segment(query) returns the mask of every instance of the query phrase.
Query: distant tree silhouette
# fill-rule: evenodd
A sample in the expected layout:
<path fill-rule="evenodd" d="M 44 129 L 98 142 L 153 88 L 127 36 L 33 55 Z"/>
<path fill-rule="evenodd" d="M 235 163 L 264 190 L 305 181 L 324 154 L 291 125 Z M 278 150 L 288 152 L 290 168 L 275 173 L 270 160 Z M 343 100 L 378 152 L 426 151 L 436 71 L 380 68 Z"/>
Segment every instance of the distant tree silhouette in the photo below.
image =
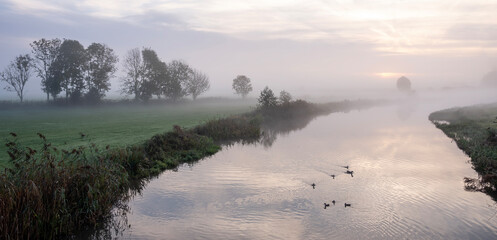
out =
<path fill-rule="evenodd" d="M 92 43 L 86 50 L 86 63 L 84 67 L 85 75 L 86 87 L 88 91 L 85 97 L 92 102 L 99 102 L 101 98 L 105 96 L 105 92 L 110 91 L 110 79 L 114 73 L 117 69 L 115 65 L 117 63 L 118 59 L 113 50 L 104 44 L 96 43 Z"/>
<path fill-rule="evenodd" d="M 250 78 L 247 77 L 243 75 L 238 75 L 233 81 L 232 87 L 235 91 L 235 93 L 241 95 L 243 99 L 244 98 L 253 90 L 251 85 Z"/>
<path fill-rule="evenodd" d="M 144 80 L 143 74 L 144 70 L 144 66 L 142 63 L 141 51 L 137 48 L 135 48 L 128 51 L 123 60 L 123 66 L 126 76 L 122 80 L 122 92 L 126 94 L 133 94 L 136 102 L 140 97 L 140 90 Z"/>
<path fill-rule="evenodd" d="M 405 92 L 407 92 L 411 91 L 411 82 L 407 77 L 403 76 L 397 80 L 397 86 L 398 90 Z"/>
<path fill-rule="evenodd" d="M 274 94 L 273 91 L 266 86 L 261 92 L 261 93 L 258 99 L 258 103 L 260 108 L 266 109 L 277 106 L 277 99 Z"/>
<path fill-rule="evenodd" d="M 186 63 L 182 61 L 178 60 L 172 60 L 167 66 L 169 80 L 164 90 L 166 96 L 173 100 L 177 100 L 183 97 L 187 94 L 186 90 L 186 86 L 189 79 L 192 78 L 194 73 L 192 68 Z"/>
<path fill-rule="evenodd" d="M 15 92 L 18 96 L 21 102 L 23 102 L 24 94 L 24 88 L 26 83 L 30 77 L 33 59 L 27 54 L 23 55 L 20 55 L 16 57 L 0 75 L 0 80 L 6 82 L 7 86 L 4 88 L 8 91 Z"/>
<path fill-rule="evenodd" d="M 188 80 L 186 84 L 186 90 L 187 94 L 191 94 L 194 101 L 197 97 L 204 92 L 206 92 L 210 87 L 209 79 L 207 75 L 203 73 L 198 70 L 193 70 L 193 75 Z"/>
<path fill-rule="evenodd" d="M 286 104 L 291 103 L 289 102 L 293 99 L 292 98 L 291 94 L 283 90 L 283 91 L 280 92 L 280 95 L 278 100 L 279 100 L 281 104 Z"/>
<path fill-rule="evenodd" d="M 52 69 L 57 76 L 55 79 L 61 80 L 61 85 L 66 95 L 66 99 L 70 98 L 75 102 L 79 102 L 85 88 L 84 78 L 83 74 L 84 68 L 86 61 L 86 54 L 85 49 L 78 40 L 71 40 L 65 39 L 60 47 L 59 54 L 54 63 L 53 64 Z"/>
<path fill-rule="evenodd" d="M 497 70 L 495 70 L 487 73 L 482 79 L 482 84 L 486 86 L 491 86 L 496 87 L 497 85 Z"/>
<path fill-rule="evenodd" d="M 163 90 L 168 83 L 169 79 L 168 76 L 167 67 L 166 63 L 160 60 L 156 52 L 150 48 L 146 48 L 142 50 L 143 64 L 143 75 L 147 82 L 148 87 L 142 89 L 142 90 L 146 89 L 146 91 L 151 91 L 151 93 L 142 93 L 146 95 L 151 94 L 156 95 L 160 100 L 161 95 L 166 93 Z"/>
<path fill-rule="evenodd" d="M 60 46 L 62 42 L 61 40 L 57 38 L 49 40 L 42 38 L 41 40 L 35 41 L 30 44 L 34 58 L 34 68 L 38 75 L 41 79 L 42 89 L 47 95 L 47 101 L 49 101 L 49 96 L 52 95 L 53 97 L 60 93 L 60 85 L 54 84 L 54 79 L 52 75 L 50 69 L 55 61 L 59 53 Z"/>

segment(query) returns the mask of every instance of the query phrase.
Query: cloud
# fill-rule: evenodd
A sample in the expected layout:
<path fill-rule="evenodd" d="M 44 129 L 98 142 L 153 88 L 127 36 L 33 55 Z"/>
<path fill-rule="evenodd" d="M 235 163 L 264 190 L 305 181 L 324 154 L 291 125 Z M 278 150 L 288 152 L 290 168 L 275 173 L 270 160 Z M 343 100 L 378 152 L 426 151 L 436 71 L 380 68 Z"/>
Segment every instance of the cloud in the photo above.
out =
<path fill-rule="evenodd" d="M 451 40 L 463 41 L 475 38 L 487 41 L 495 39 L 495 28 L 491 26 L 497 8 L 497 4 L 482 0 L 461 3 L 450 1 L 397 1 L 391 0 L 369 1 L 356 1 L 342 0 L 338 1 L 276 0 L 271 1 L 263 0 L 246 1 L 242 0 L 196 0 L 180 1 L 164 0 L 124 1 L 110 0 L 106 1 L 94 0 L 77 1 L 73 0 L 9 0 L 9 6 L 15 11 L 49 18 L 60 17 L 61 13 L 65 14 L 65 20 L 70 22 L 73 14 L 126 22 L 143 26 L 219 33 L 238 38 L 255 40 L 266 39 L 288 39 L 298 41 L 359 42 L 375 45 L 377 51 L 389 53 L 414 54 L 430 54 L 435 48 L 440 52 L 449 52 L 454 49 Z M 460 48 L 464 51 L 471 52 L 470 48 L 466 48 L 461 43 Z M 480 26 L 476 30 L 469 26 Z M 491 29 L 490 33 L 484 32 Z"/>

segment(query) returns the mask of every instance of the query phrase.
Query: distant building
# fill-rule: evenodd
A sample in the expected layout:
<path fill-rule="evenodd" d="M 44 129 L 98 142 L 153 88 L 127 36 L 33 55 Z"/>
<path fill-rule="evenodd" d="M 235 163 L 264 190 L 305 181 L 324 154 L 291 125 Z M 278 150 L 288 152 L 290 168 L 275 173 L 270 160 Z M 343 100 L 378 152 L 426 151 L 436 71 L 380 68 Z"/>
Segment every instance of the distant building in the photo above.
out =
<path fill-rule="evenodd" d="M 397 80 L 397 86 L 398 90 L 405 92 L 410 92 L 411 90 L 411 82 L 407 77 L 403 76 Z"/>

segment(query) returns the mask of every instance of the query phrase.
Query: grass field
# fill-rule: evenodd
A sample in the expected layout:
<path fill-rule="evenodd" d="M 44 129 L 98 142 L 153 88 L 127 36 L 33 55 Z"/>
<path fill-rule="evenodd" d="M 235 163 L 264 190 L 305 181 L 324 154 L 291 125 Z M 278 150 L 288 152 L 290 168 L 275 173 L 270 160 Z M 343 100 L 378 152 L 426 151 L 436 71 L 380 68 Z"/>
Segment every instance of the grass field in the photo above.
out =
<path fill-rule="evenodd" d="M 497 103 L 480 105 L 458 108 L 454 108 L 435 112 L 429 115 L 429 119 L 434 122 L 435 126 L 442 130 L 445 134 L 456 142 L 458 147 L 466 153 L 471 159 L 474 169 L 480 174 L 479 179 L 465 179 L 466 187 L 469 190 L 475 190 L 487 192 L 495 199 L 497 199 Z"/>
<path fill-rule="evenodd" d="M 89 141 L 102 147 L 109 145 L 113 147 L 129 145 L 145 141 L 156 134 L 170 131 L 173 125 L 178 125 L 187 128 L 192 127 L 207 120 L 218 118 L 249 111 L 255 106 L 255 102 L 227 99 L 201 101 L 175 104 L 160 104 L 146 105 L 134 104 L 128 105 L 118 104 L 95 107 L 76 106 L 72 107 L 22 107 L 15 109 L 0 110 L 0 139 L 8 139 L 10 131 L 16 133 L 20 142 L 26 146 L 41 146 L 41 141 L 37 134 L 39 132 L 45 135 L 50 142 L 57 146 L 71 148 L 83 145 L 87 146 Z M 8 165 L 8 156 L 3 142 L 0 146 L 0 169 Z M 81 133 L 87 135 L 82 138 Z"/>

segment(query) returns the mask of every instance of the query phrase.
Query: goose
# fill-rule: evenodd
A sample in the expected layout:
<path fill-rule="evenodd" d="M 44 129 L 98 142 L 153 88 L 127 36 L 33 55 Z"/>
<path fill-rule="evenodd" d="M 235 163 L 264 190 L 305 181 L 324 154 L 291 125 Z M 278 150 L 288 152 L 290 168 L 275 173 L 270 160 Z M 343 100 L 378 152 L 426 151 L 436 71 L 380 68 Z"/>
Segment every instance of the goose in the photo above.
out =
<path fill-rule="evenodd" d="M 335 179 L 335 175 L 333 174 L 331 175 L 330 176 L 334 179 Z"/>
<path fill-rule="evenodd" d="M 312 189 L 315 189 L 316 184 L 314 183 L 313 183 L 310 185 L 314 188 Z"/>
<path fill-rule="evenodd" d="M 344 202 L 345 209 L 347 207 L 351 207 L 351 204 L 345 203 Z"/>
<path fill-rule="evenodd" d="M 334 206 L 336 202 L 334 201 L 336 200 L 332 200 L 332 203 Z"/>
<path fill-rule="evenodd" d="M 347 170 L 346 173 L 349 174 L 353 174 L 355 172 L 353 171 Z"/>
<path fill-rule="evenodd" d="M 325 209 L 330 206 L 330 204 L 324 203 L 324 209 Z"/>

